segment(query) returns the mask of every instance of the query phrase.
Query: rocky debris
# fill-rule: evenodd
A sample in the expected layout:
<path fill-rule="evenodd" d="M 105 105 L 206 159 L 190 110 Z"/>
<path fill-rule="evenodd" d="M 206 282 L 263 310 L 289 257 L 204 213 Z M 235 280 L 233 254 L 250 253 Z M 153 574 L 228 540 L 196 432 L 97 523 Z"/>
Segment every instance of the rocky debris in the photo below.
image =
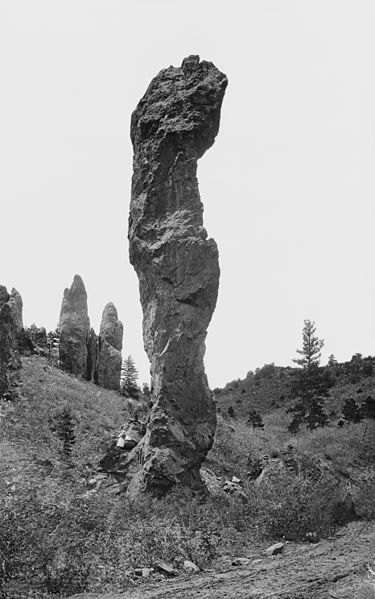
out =
<path fill-rule="evenodd" d="M 121 485 L 121 489 L 125 486 L 125 482 L 127 476 L 129 460 L 137 458 L 138 452 L 138 447 L 146 431 L 146 424 L 135 417 L 123 425 L 119 434 L 114 437 L 111 445 L 103 457 L 100 461 L 99 465 L 101 472 L 114 478 Z"/>
<path fill-rule="evenodd" d="M 222 489 L 224 483 L 222 478 L 216 475 L 213 471 L 206 468 L 207 467 L 202 467 L 200 472 L 202 481 L 207 492 L 212 495 L 216 495 L 220 493 Z"/>
<path fill-rule="evenodd" d="M 154 561 L 154 568 L 158 571 L 169 577 L 176 576 L 177 572 L 171 563 L 165 562 L 164 560 L 158 559 Z"/>
<path fill-rule="evenodd" d="M 216 305 L 219 277 L 218 251 L 214 239 L 208 239 L 203 224 L 203 208 L 200 198 L 196 173 L 197 161 L 214 142 L 219 128 L 221 106 L 228 79 L 210 62 L 200 61 L 198 56 L 188 56 L 180 68 L 170 67 L 161 71 L 152 81 L 131 117 L 131 136 L 134 152 L 134 167 L 129 225 L 130 260 L 138 275 L 143 317 L 143 331 L 144 345 L 151 364 L 153 405 L 146 435 L 143 441 L 141 463 L 129 462 L 129 495 L 136 496 L 139 491 L 148 490 L 160 496 L 177 482 L 196 488 L 202 488 L 199 468 L 213 442 L 216 424 L 215 403 L 207 383 L 203 361 L 207 329 Z"/>
<path fill-rule="evenodd" d="M 143 568 L 136 568 L 132 571 L 134 575 L 139 577 L 146 578 L 147 578 L 155 572 L 155 569 L 153 568 L 149 568 L 145 567 Z"/>
<path fill-rule="evenodd" d="M 65 289 L 61 308 L 59 328 L 60 328 L 60 339 L 59 350 L 61 367 L 66 371 L 78 376 L 87 377 L 87 362 L 88 352 L 87 348 L 90 332 L 90 323 L 88 315 L 87 298 L 86 290 L 82 279 L 79 275 L 75 275 L 72 285 L 69 289 Z"/>
<path fill-rule="evenodd" d="M 22 337 L 23 330 L 22 315 L 22 299 L 19 293 L 13 288 L 10 295 L 4 286 L 0 286 L 0 399 L 12 399 L 14 395 L 14 390 L 19 380 L 19 371 L 21 367 L 21 363 L 19 349 L 19 344 Z"/>
<path fill-rule="evenodd" d="M 126 423 L 122 428 L 117 441 L 117 446 L 124 449 L 129 450 L 135 447 L 141 440 L 145 432 L 145 424 L 141 422 L 137 419 L 133 419 Z"/>
<path fill-rule="evenodd" d="M 231 480 L 218 476 L 212 471 L 202 466 L 201 473 L 201 477 L 207 492 L 212 495 L 216 495 L 224 492 L 242 499 L 247 499 L 247 497 L 243 487 L 243 483 L 237 476 L 232 476 Z"/>
<path fill-rule="evenodd" d="M 253 563 L 254 561 L 253 559 L 247 558 L 238 557 L 232 560 L 232 566 L 239 566 L 244 567 L 249 565 Z"/>
<path fill-rule="evenodd" d="M 278 555 L 282 553 L 284 549 L 285 545 L 284 543 L 280 542 L 268 547 L 265 551 L 266 555 L 269 556 Z"/>
<path fill-rule="evenodd" d="M 183 565 L 183 570 L 188 573 L 196 573 L 200 572 L 200 568 L 193 562 L 189 560 L 184 560 Z"/>
<path fill-rule="evenodd" d="M 123 324 L 118 319 L 117 311 L 113 303 L 108 303 L 104 309 L 100 328 L 98 357 L 97 380 L 98 384 L 109 389 L 119 390 L 120 384 L 122 357 L 121 355 L 123 332 Z"/>

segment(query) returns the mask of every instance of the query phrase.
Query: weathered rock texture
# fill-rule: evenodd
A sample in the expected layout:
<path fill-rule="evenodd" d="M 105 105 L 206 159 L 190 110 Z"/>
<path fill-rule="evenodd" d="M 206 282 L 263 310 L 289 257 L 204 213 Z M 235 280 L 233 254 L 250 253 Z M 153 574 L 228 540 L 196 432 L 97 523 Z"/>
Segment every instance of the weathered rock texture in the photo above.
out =
<path fill-rule="evenodd" d="M 21 367 L 19 351 L 19 343 L 22 336 L 23 329 L 22 314 L 22 299 L 19 293 L 13 288 L 10 295 L 4 286 L 0 286 L 0 398 L 11 398 L 14 387 L 18 379 L 18 372 Z"/>
<path fill-rule="evenodd" d="M 132 477 L 128 490 L 131 495 L 145 489 L 160 494 L 178 482 L 194 487 L 201 486 L 199 467 L 212 445 L 216 424 L 215 407 L 206 379 L 203 362 L 206 332 L 216 304 L 219 278 L 218 250 L 214 240 L 208 239 L 203 224 L 203 208 L 200 198 L 196 173 L 197 161 L 213 143 L 219 128 L 221 106 L 228 79 L 211 62 L 199 61 L 199 56 L 190 56 L 183 61 L 181 68 L 168 67 L 154 78 L 132 116 L 131 135 L 134 151 L 134 168 L 129 225 L 130 260 L 138 275 L 143 315 L 143 334 L 145 348 L 151 363 L 153 408 L 145 437 L 133 452 L 138 451 L 142 466 Z"/>
<path fill-rule="evenodd" d="M 87 380 L 92 381 L 98 383 L 97 375 L 98 361 L 98 337 L 95 332 L 93 328 L 91 328 L 87 346 Z"/>
<path fill-rule="evenodd" d="M 79 275 L 75 275 L 72 285 L 69 289 L 65 289 L 62 304 L 60 315 L 60 341 L 59 350 L 61 366 L 65 370 L 73 374 L 87 378 L 87 364 L 88 352 L 87 348 L 90 332 L 90 323 L 88 315 L 87 299 L 87 295 L 83 281 Z"/>
<path fill-rule="evenodd" d="M 99 341 L 98 359 L 97 380 L 98 384 L 108 389 L 119 390 L 120 384 L 122 357 L 121 352 L 122 348 L 123 328 L 122 322 L 118 320 L 118 316 L 117 311 L 113 303 L 108 303 L 104 309 L 100 328 Z"/>

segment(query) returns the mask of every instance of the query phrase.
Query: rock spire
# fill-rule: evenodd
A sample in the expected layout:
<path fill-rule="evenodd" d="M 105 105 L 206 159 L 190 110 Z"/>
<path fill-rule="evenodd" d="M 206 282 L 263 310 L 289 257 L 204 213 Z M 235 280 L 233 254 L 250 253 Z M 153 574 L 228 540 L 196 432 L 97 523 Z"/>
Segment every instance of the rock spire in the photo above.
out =
<path fill-rule="evenodd" d="M 87 369 L 88 352 L 87 348 L 90 332 L 90 323 L 88 315 L 87 298 L 86 290 L 82 279 L 79 275 L 75 275 L 70 289 L 66 288 L 64 292 L 61 309 L 59 326 L 60 330 L 60 343 L 59 348 L 61 367 L 68 372 L 87 378 Z"/>
<path fill-rule="evenodd" d="M 201 61 L 198 56 L 188 56 L 180 68 L 170 67 L 162 71 L 153 79 L 132 115 L 131 136 L 134 152 L 131 204 L 129 222 L 130 260 L 139 278 L 140 297 L 143 311 L 143 331 L 144 345 L 151 364 L 153 406 L 145 436 L 129 457 L 129 495 L 148 489 L 159 496 L 178 481 L 195 489 L 201 487 L 199 467 L 212 445 L 216 426 L 215 406 L 206 379 L 203 362 L 207 329 L 216 304 L 219 279 L 218 251 L 215 241 L 207 238 L 207 233 L 203 226 L 203 208 L 199 193 L 196 173 L 197 161 L 214 142 L 219 128 L 221 106 L 228 80 L 211 62 Z M 141 454 L 141 469 L 132 464 L 134 453 Z"/>
<path fill-rule="evenodd" d="M 119 390 L 120 384 L 122 357 L 121 352 L 122 348 L 123 328 L 122 322 L 118 320 L 118 316 L 117 311 L 113 303 L 108 303 L 105 307 L 103 312 L 99 336 L 98 366 L 97 375 L 97 380 L 98 384 L 108 389 Z"/>

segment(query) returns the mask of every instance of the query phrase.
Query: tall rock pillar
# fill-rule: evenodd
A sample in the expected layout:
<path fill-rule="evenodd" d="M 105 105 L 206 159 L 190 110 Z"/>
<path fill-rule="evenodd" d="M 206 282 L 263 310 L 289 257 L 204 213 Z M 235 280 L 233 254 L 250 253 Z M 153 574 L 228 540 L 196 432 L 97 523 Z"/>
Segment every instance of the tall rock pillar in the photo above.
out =
<path fill-rule="evenodd" d="M 123 334 L 123 326 L 122 322 L 118 320 L 118 315 L 114 304 L 110 302 L 105 307 L 102 316 L 99 338 L 98 364 L 97 375 L 97 382 L 99 385 L 109 389 L 119 390 L 120 385 L 122 358 L 121 354 Z"/>
<path fill-rule="evenodd" d="M 12 397 L 13 387 L 17 384 L 19 377 L 19 371 L 21 367 L 21 362 L 19 353 L 20 343 L 22 340 L 23 324 L 22 319 L 22 299 L 20 294 L 14 288 L 9 295 L 4 285 L 0 285 L 0 399 Z"/>
<path fill-rule="evenodd" d="M 145 437 L 137 449 L 142 467 L 133 473 L 128 490 L 131 495 L 146 489 L 159 496 L 177 482 L 198 489 L 201 484 L 199 467 L 212 445 L 216 426 L 215 406 L 206 379 L 203 361 L 207 329 L 216 304 L 219 279 L 218 251 L 215 241 L 207 238 L 207 233 L 203 226 L 203 206 L 200 198 L 196 173 L 197 161 L 214 142 L 219 128 L 221 106 L 228 80 L 211 62 L 200 61 L 198 56 L 188 56 L 180 68 L 168 67 L 155 77 L 132 115 L 131 132 L 134 154 L 131 202 L 129 224 L 130 260 L 138 275 L 143 317 L 144 345 L 151 364 L 153 406 Z"/>
<path fill-rule="evenodd" d="M 79 275 L 75 275 L 72 285 L 69 289 L 65 289 L 61 308 L 59 325 L 60 329 L 60 340 L 59 349 L 61 366 L 65 370 L 75 375 L 87 378 L 87 365 L 88 351 L 87 347 L 90 333 L 90 323 L 88 315 L 87 298 L 86 290 L 82 279 Z"/>

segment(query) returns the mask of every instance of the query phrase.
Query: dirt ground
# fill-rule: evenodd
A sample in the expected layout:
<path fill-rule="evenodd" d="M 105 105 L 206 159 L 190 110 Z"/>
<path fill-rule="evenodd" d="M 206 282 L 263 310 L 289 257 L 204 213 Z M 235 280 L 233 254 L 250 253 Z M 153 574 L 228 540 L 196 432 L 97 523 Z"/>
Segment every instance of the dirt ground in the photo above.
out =
<path fill-rule="evenodd" d="M 171 578 L 155 584 L 146 583 L 121 593 L 93 594 L 79 594 L 70 599 L 270 599 L 356 599 L 357 589 L 366 578 L 368 564 L 375 570 L 375 522 L 356 522 L 342 529 L 335 538 L 315 544 L 306 545 L 287 543 L 281 555 L 269 557 L 259 555 L 246 567 L 236 567 L 228 565 L 225 570 L 211 571 L 191 576 Z"/>

